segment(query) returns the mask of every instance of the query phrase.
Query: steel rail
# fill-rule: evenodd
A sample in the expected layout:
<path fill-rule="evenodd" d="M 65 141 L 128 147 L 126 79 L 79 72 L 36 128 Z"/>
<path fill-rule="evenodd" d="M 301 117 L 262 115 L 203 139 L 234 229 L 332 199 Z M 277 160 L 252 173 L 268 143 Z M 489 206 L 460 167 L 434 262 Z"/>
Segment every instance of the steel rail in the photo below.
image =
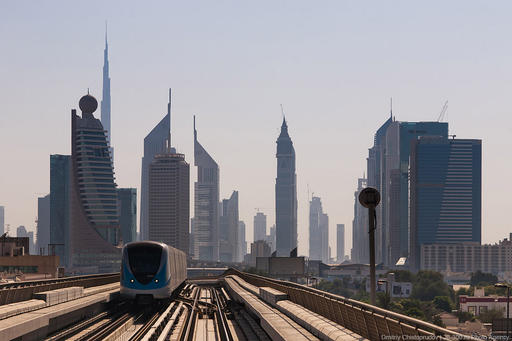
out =
<path fill-rule="evenodd" d="M 221 306 L 220 295 L 219 297 L 218 291 L 214 288 L 213 290 L 215 303 L 216 305 L 216 311 L 218 327 L 218 330 L 220 334 L 220 339 L 223 341 L 232 341 L 233 337 L 229 328 L 226 317 L 224 311 L 224 306 Z"/>
<path fill-rule="evenodd" d="M 184 329 L 185 333 L 181 335 L 180 341 L 192 341 L 194 333 L 193 332 L 194 327 L 197 317 L 197 306 L 201 291 L 201 287 L 197 287 L 199 288 L 196 291 L 196 295 L 194 299 L 194 303 L 191 305 L 186 321 L 186 326 L 184 326 Z"/>
<path fill-rule="evenodd" d="M 75 324 L 73 324 L 58 332 L 52 336 L 46 338 L 45 341 L 51 341 L 66 340 L 73 336 L 77 334 L 103 319 L 105 319 L 118 315 L 124 311 L 128 311 L 128 307 L 126 302 L 120 302 L 106 311 L 99 314 L 86 319 L 82 320 Z"/>
<path fill-rule="evenodd" d="M 108 324 L 104 327 L 100 327 L 100 328 L 92 332 L 92 335 L 87 335 L 83 338 L 78 339 L 81 341 L 83 340 L 96 341 L 103 340 L 115 331 L 121 326 L 128 322 L 130 319 L 134 317 L 133 313 L 127 312 L 119 317 L 119 318 Z M 139 313 L 138 318 L 144 313 Z"/>
<path fill-rule="evenodd" d="M 170 306 L 171 302 L 170 301 L 166 303 L 168 304 L 162 304 L 162 305 L 158 310 L 151 312 L 147 313 L 149 314 L 149 318 L 143 326 L 131 337 L 130 337 L 129 341 L 138 341 L 143 339 L 143 338 L 146 334 L 151 328 L 158 319 L 161 314 Z"/>

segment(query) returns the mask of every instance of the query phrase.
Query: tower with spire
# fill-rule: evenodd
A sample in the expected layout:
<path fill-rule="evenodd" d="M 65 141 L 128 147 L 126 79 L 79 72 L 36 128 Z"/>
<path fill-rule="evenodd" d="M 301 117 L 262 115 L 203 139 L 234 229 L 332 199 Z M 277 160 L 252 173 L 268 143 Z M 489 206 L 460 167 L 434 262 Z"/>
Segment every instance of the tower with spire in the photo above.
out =
<path fill-rule="evenodd" d="M 103 77 L 103 88 L 101 104 L 101 122 L 106 132 L 107 140 L 110 146 L 110 153 L 113 158 L 113 150 L 111 142 L 111 100 L 110 85 L 109 66 L 108 53 L 107 26 L 105 26 L 105 45 L 104 54 Z"/>
<path fill-rule="evenodd" d="M 197 137 L 197 133 L 194 115 L 194 165 L 197 166 L 197 181 L 194 185 L 194 194 L 195 198 L 194 211 L 194 259 L 210 261 L 218 261 L 220 256 L 219 251 L 219 167 L 216 162 L 199 142 Z"/>
<path fill-rule="evenodd" d="M 277 256 L 288 257 L 293 250 L 296 254 L 297 242 L 297 199 L 296 182 L 295 159 L 295 153 L 292 141 L 288 133 L 288 128 L 286 120 L 283 112 L 283 120 L 280 134 L 276 142 L 277 144 L 277 173 L 275 189 L 276 235 L 276 246 Z"/>
<path fill-rule="evenodd" d="M 142 158 L 141 179 L 141 193 L 140 216 L 140 240 L 148 240 L 149 236 L 148 228 L 149 224 L 148 206 L 149 200 L 149 167 L 153 160 L 155 155 L 163 153 L 167 151 L 171 144 L 171 89 L 169 89 L 169 100 L 167 108 L 167 113 L 161 120 L 144 139 L 144 153 Z"/>

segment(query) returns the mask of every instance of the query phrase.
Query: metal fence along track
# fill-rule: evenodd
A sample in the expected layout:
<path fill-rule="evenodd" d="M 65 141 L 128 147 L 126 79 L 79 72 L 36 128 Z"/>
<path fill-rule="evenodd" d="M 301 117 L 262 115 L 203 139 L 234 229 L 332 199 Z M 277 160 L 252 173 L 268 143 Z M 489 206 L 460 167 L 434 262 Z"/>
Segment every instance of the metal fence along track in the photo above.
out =
<path fill-rule="evenodd" d="M 362 336 L 371 340 L 380 341 L 386 336 L 406 336 L 433 337 L 438 340 L 479 340 L 479 339 L 451 331 L 433 324 L 368 304 L 298 284 L 246 273 L 230 268 L 225 275 L 236 275 L 252 285 L 263 287 L 270 287 L 288 294 L 290 301 L 300 305 Z"/>
<path fill-rule="evenodd" d="M 34 293 L 47 291 L 76 286 L 87 288 L 90 287 L 108 284 L 120 281 L 120 273 L 110 273 L 108 274 L 102 274 L 78 276 L 69 277 L 54 279 L 30 281 L 13 283 L 0 284 L 0 305 L 8 304 L 32 299 Z"/>

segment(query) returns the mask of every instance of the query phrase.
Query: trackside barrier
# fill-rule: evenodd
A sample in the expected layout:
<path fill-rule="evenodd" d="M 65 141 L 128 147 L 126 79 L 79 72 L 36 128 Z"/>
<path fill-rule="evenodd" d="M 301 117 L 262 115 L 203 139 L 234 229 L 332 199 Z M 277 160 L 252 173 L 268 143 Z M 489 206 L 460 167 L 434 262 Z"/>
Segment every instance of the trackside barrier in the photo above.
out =
<path fill-rule="evenodd" d="M 260 287 L 270 287 L 288 294 L 289 300 L 331 320 L 372 341 L 380 341 L 390 338 L 397 339 L 401 336 L 400 340 L 467 340 L 476 341 L 480 339 L 455 332 L 421 320 L 387 310 L 368 304 L 291 282 L 284 281 L 242 272 L 238 270 L 230 268 L 222 276 L 236 275 L 251 284 Z"/>
<path fill-rule="evenodd" d="M 22 282 L 4 284 L 0 285 L 0 305 L 8 304 L 33 299 L 33 294 L 37 293 L 69 287 L 81 287 L 85 288 L 113 283 L 120 281 L 120 273 L 110 273 L 108 274 L 102 274 L 78 276 L 46 280 L 41 280 Z"/>

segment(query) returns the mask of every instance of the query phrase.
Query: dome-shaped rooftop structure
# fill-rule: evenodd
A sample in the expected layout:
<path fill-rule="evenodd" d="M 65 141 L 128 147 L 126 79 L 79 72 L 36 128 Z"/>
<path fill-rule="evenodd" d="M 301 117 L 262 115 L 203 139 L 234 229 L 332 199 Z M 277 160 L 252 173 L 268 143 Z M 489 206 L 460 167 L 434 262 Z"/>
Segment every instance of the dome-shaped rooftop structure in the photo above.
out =
<path fill-rule="evenodd" d="M 92 114 L 97 109 L 98 105 L 98 101 L 92 95 L 88 94 L 81 98 L 79 102 L 79 106 L 83 114 L 84 113 L 88 113 Z"/>

